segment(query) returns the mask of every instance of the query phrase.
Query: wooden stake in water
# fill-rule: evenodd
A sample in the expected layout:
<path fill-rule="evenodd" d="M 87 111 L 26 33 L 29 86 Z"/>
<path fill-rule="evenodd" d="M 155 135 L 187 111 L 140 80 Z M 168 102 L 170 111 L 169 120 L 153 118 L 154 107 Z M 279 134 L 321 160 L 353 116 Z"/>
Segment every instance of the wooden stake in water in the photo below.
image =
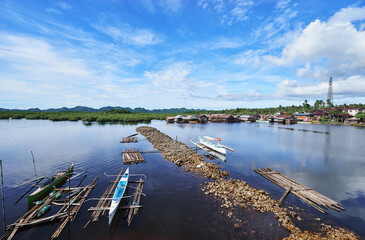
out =
<path fill-rule="evenodd" d="M 0 160 L 1 175 L 1 179 L 2 195 L 2 206 L 3 216 L 4 232 L 6 231 L 6 225 L 5 210 L 4 194 L 3 183 L 3 173 L 2 164 L 2 160 Z"/>
<path fill-rule="evenodd" d="M 32 151 L 31 151 L 33 162 L 35 174 L 36 180 L 37 178 L 36 169 L 34 156 Z"/>

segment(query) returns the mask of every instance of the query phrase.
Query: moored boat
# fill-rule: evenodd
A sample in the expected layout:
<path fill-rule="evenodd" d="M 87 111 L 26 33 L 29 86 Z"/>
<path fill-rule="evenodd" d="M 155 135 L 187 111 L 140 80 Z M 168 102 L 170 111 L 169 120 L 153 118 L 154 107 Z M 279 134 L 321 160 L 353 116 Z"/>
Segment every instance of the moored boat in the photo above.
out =
<path fill-rule="evenodd" d="M 114 216 L 118 208 L 122 198 L 123 198 L 124 193 L 125 193 L 128 182 L 129 176 L 129 168 L 127 168 L 127 169 L 120 179 L 116 187 L 111 203 L 109 210 L 109 225 L 112 223 Z"/>
<path fill-rule="evenodd" d="M 213 150 L 220 153 L 225 155 L 226 153 L 226 149 L 223 145 L 219 144 L 219 138 L 217 139 L 212 138 L 212 137 L 205 136 L 203 137 L 199 137 L 199 139 L 200 143 Z"/>
<path fill-rule="evenodd" d="M 72 163 L 67 170 L 62 172 L 58 173 L 52 177 L 46 182 L 32 193 L 31 194 L 26 196 L 26 198 L 28 202 L 28 204 L 31 204 L 36 201 L 40 199 L 53 190 L 53 187 L 57 187 L 63 183 L 70 175 L 72 175 L 74 167 Z"/>

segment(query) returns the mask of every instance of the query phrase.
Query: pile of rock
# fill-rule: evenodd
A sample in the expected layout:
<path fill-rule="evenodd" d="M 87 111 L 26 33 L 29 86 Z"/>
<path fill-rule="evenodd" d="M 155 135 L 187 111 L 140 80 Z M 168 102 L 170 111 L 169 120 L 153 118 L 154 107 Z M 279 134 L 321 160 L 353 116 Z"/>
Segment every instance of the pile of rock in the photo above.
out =
<path fill-rule="evenodd" d="M 214 180 L 221 178 L 225 178 L 229 175 L 227 172 L 220 170 L 220 168 L 213 163 L 209 163 L 205 162 L 203 156 L 195 152 L 185 144 L 175 140 L 163 133 L 152 127 L 142 126 L 144 127 L 139 127 L 135 130 L 145 136 L 148 141 L 152 143 L 154 147 L 162 152 L 163 157 L 172 162 L 180 166 L 184 165 L 187 171 L 191 171 L 197 174 L 200 174 L 207 178 L 210 178 Z"/>

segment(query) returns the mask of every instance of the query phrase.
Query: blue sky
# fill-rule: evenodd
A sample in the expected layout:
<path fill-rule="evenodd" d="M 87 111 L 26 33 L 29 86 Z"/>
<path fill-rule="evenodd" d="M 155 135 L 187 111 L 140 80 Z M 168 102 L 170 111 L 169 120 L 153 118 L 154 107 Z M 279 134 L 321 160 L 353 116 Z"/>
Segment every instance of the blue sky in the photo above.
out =
<path fill-rule="evenodd" d="M 306 98 L 311 104 L 317 99 L 326 100 L 329 76 L 333 77 L 334 98 L 335 104 L 365 102 L 365 1 L 309 0 L 305 1 L 283 0 L 274 1 L 264 0 L 198 0 L 194 1 L 182 0 L 119 0 L 37 1 L 15 1 L 1 0 L 0 8 L 0 108 L 25 108 L 36 107 L 45 108 L 82 105 L 91 107 L 114 106 L 156 108 L 181 107 L 215 109 L 243 107 L 266 107 L 282 105 L 302 104 Z"/>

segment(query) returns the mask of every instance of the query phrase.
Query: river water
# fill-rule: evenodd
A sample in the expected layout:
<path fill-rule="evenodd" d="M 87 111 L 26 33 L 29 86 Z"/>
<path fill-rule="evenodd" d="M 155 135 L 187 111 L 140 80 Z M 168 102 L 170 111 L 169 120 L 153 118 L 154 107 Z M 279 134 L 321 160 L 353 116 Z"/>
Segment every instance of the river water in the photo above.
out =
<path fill-rule="evenodd" d="M 226 162 L 218 160 L 207 160 L 216 163 L 230 173 L 229 177 L 246 181 L 252 186 L 267 191 L 274 199 L 279 199 L 284 190 L 254 172 L 255 168 L 271 168 L 282 173 L 340 203 L 346 210 L 339 213 L 333 210 L 328 210 L 328 214 L 321 213 L 294 196 L 289 194 L 284 201 L 284 206 L 298 206 L 301 219 L 294 222 L 303 229 L 315 230 L 323 222 L 347 228 L 356 232 L 360 237 L 365 237 L 365 129 L 356 127 L 307 124 L 285 125 L 254 123 L 167 124 L 163 121 L 154 121 L 150 123 L 133 125 L 111 124 L 102 125 L 95 123 L 88 126 L 80 122 L 54 122 L 46 120 L 0 120 L 0 159 L 3 160 L 6 219 L 8 225 L 26 213 L 27 207 L 25 198 L 14 206 L 15 202 L 30 186 L 12 187 L 21 181 L 34 178 L 34 169 L 30 150 L 34 153 L 37 176 L 51 175 L 67 168 L 69 164 L 74 163 L 77 173 L 86 168 L 87 175 L 82 185 L 88 184 L 98 175 L 98 184 L 88 197 L 99 197 L 114 178 L 108 178 L 103 174 L 117 174 L 122 168 L 126 169 L 122 162 L 121 151 L 129 147 L 145 151 L 154 150 L 153 146 L 142 136 L 138 135 L 139 143 L 119 144 L 122 137 L 133 134 L 137 126 L 148 125 L 154 127 L 174 138 L 191 146 L 189 139 L 204 135 L 221 138 L 223 144 L 233 147 L 235 151 L 227 156 Z M 251 209 L 239 209 L 234 212 L 234 218 L 227 218 L 227 211 L 220 210 L 220 204 L 210 196 L 206 196 L 201 189 L 206 179 L 197 176 L 166 160 L 158 153 L 144 154 L 146 162 L 136 165 L 128 165 L 131 173 L 141 173 L 147 176 L 144 188 L 145 197 L 141 199 L 142 208 L 128 228 L 122 212 L 111 228 L 105 215 L 96 223 L 91 223 L 85 230 L 81 230 L 92 214 L 86 209 L 95 206 L 97 202 L 89 201 L 85 203 L 74 222 L 63 230 L 60 239 L 278 239 L 288 236 L 288 232 L 277 226 L 277 221 L 271 213 L 259 213 Z M 48 239 L 58 227 L 59 222 L 17 232 L 15 239 Z M 72 180 L 71 185 L 77 185 L 82 177 Z M 241 220 L 240 227 L 234 227 L 237 219 Z"/>

